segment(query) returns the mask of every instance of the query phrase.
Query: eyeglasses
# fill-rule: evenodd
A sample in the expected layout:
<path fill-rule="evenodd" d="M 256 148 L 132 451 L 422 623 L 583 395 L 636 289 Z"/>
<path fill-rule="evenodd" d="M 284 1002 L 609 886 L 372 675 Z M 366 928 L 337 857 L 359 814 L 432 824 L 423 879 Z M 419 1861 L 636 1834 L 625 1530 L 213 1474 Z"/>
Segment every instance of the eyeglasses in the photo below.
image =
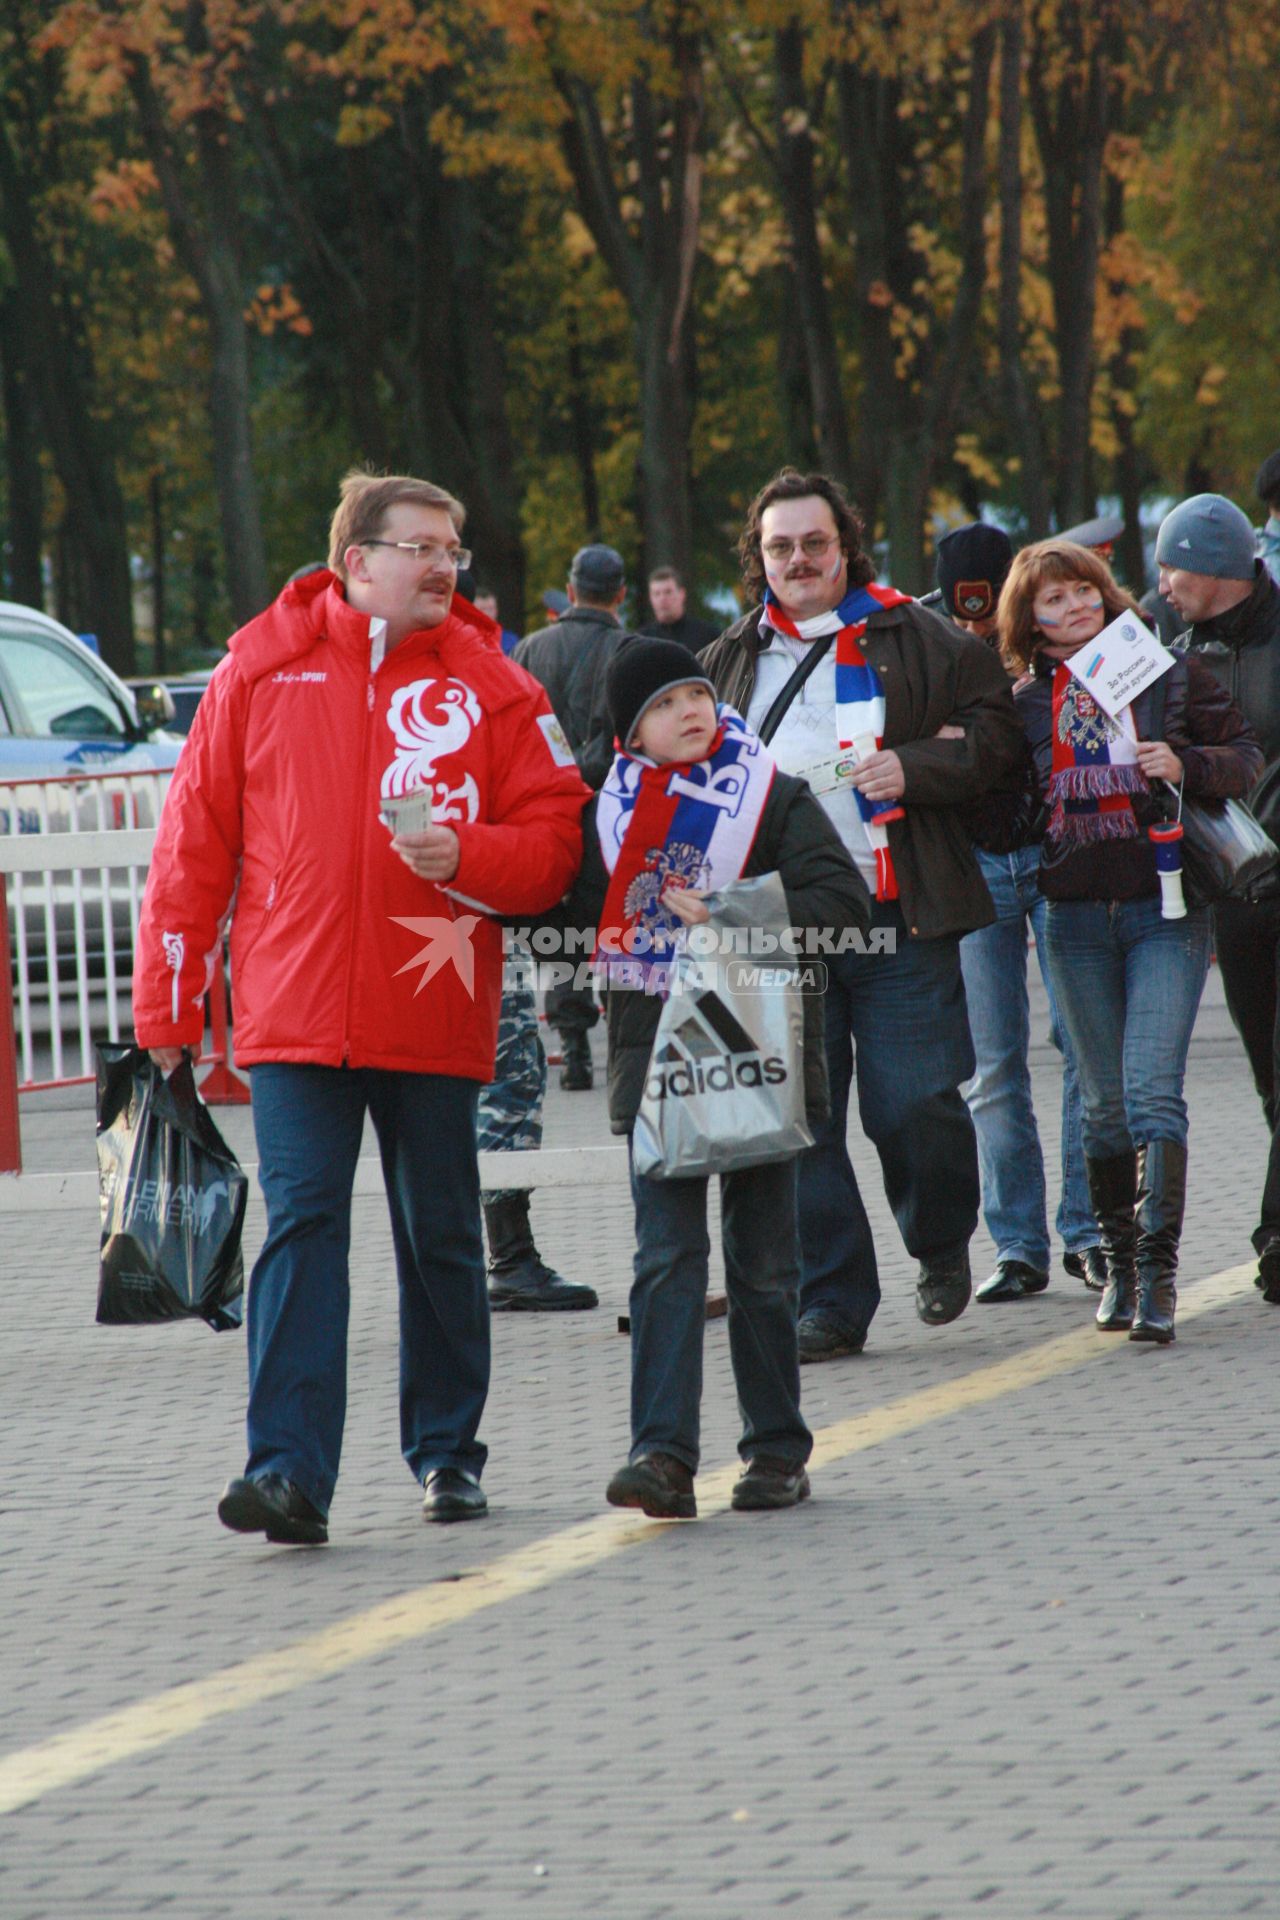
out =
<path fill-rule="evenodd" d="M 456 569 L 465 570 L 471 566 L 473 555 L 471 550 L 459 546 L 450 548 L 435 542 L 388 541 L 377 539 L 367 539 L 357 543 L 366 547 L 385 547 L 405 551 L 414 556 L 415 560 L 443 558 L 445 563 Z"/>
<path fill-rule="evenodd" d="M 793 550 L 798 547 L 806 557 L 820 559 L 839 538 L 837 534 L 828 535 L 813 534 L 796 539 L 774 538 L 763 544 L 763 553 L 775 562 L 784 562 L 789 558 Z"/>

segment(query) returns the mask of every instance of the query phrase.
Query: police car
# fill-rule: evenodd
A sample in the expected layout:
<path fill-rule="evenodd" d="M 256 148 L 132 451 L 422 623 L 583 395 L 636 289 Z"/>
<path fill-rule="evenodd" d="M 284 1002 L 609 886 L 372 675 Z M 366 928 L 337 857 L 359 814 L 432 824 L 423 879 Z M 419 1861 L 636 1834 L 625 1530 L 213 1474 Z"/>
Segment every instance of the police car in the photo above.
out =
<path fill-rule="evenodd" d="M 174 707 L 162 687 L 139 698 L 84 644 L 52 617 L 19 604 L 0 601 L 0 835 L 91 829 L 104 823 L 150 826 L 156 822 L 163 785 L 150 783 L 125 806 L 125 780 L 102 782 L 100 775 L 168 774 L 176 764 L 184 739 L 168 730 Z M 87 973 L 100 978 L 105 968 L 103 904 L 78 915 L 72 883 L 62 877 L 25 888 L 21 930 L 17 923 L 15 889 L 9 888 L 10 941 L 16 985 L 20 954 L 27 977 L 33 984 L 49 978 L 49 924 L 54 927 L 60 973 L 74 979 L 79 940 Z M 127 975 L 131 945 L 131 902 L 124 882 L 111 883 L 113 942 L 121 975 Z"/>
<path fill-rule="evenodd" d="M 68 779 L 87 772 L 137 772 L 171 769 L 176 763 L 183 739 L 167 731 L 173 708 L 160 688 L 155 700 L 139 699 L 97 656 L 56 620 L 34 609 L 0 600 L 0 781 Z"/>

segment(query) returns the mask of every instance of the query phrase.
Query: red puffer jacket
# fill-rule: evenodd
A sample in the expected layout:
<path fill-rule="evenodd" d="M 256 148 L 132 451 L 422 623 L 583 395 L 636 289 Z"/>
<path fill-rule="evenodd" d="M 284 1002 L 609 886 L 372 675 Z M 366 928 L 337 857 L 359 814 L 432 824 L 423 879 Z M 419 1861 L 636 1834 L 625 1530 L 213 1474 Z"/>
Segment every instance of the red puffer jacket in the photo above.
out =
<path fill-rule="evenodd" d="M 241 1064 L 281 1061 L 427 1072 L 488 1081 L 493 1073 L 501 989 L 502 937 L 497 915 L 537 913 L 560 899 L 579 867 L 585 788 L 541 686 L 499 652 L 494 624 L 460 600 L 443 625 L 412 634 L 385 655 L 385 624 L 349 607 L 334 576 L 321 572 L 289 586 L 270 609 L 235 635 L 203 698 L 166 799 L 144 899 L 134 977 L 135 1027 L 144 1047 L 191 1045 L 203 1031 L 202 1001 L 232 896 L 236 1058 Z M 453 826 L 461 846 L 457 874 L 444 890 L 415 876 L 392 850 L 380 803 L 423 784 L 433 789 L 435 823 Z"/>

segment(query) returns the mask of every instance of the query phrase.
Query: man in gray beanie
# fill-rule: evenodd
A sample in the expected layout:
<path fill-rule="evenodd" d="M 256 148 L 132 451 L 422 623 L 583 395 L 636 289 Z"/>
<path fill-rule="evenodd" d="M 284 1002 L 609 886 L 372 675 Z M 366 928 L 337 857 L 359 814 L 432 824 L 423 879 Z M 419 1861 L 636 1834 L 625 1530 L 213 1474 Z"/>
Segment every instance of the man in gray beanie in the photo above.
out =
<path fill-rule="evenodd" d="M 1280 798 L 1268 802 L 1280 760 L 1280 589 L 1255 554 L 1255 533 L 1245 513 L 1219 494 L 1200 494 L 1178 505 L 1161 524 L 1156 546 L 1160 593 L 1171 601 L 1186 629 L 1176 646 L 1199 655 L 1229 691 L 1258 736 L 1268 762 L 1257 788 L 1259 817 L 1272 838 L 1280 842 Z M 1260 1220 L 1252 1238 L 1259 1257 L 1258 1283 L 1267 1302 L 1280 1306 L 1280 1088 L 1275 1069 L 1280 1053 L 1280 1014 L 1276 987 L 1280 950 L 1280 900 L 1280 896 L 1251 901 L 1222 901 L 1214 907 L 1215 944 L 1229 1010 L 1244 1044 L 1272 1135 Z"/>

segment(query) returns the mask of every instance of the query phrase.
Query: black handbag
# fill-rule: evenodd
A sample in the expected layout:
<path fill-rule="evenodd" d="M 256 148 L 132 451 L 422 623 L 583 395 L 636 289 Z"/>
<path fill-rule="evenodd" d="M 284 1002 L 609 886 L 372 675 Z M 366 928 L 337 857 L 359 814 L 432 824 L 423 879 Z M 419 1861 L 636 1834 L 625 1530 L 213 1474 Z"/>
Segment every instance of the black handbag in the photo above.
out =
<path fill-rule="evenodd" d="M 1177 797 L 1176 817 L 1184 828 L 1181 850 L 1184 889 L 1188 905 L 1199 906 L 1225 900 L 1246 900 L 1274 890 L 1280 865 L 1280 851 L 1245 802 L 1234 799 L 1202 800 L 1186 796 L 1182 784 L 1164 783 Z M 1163 676 L 1153 691 L 1149 723 L 1152 739 L 1162 739 L 1166 688 Z"/>

